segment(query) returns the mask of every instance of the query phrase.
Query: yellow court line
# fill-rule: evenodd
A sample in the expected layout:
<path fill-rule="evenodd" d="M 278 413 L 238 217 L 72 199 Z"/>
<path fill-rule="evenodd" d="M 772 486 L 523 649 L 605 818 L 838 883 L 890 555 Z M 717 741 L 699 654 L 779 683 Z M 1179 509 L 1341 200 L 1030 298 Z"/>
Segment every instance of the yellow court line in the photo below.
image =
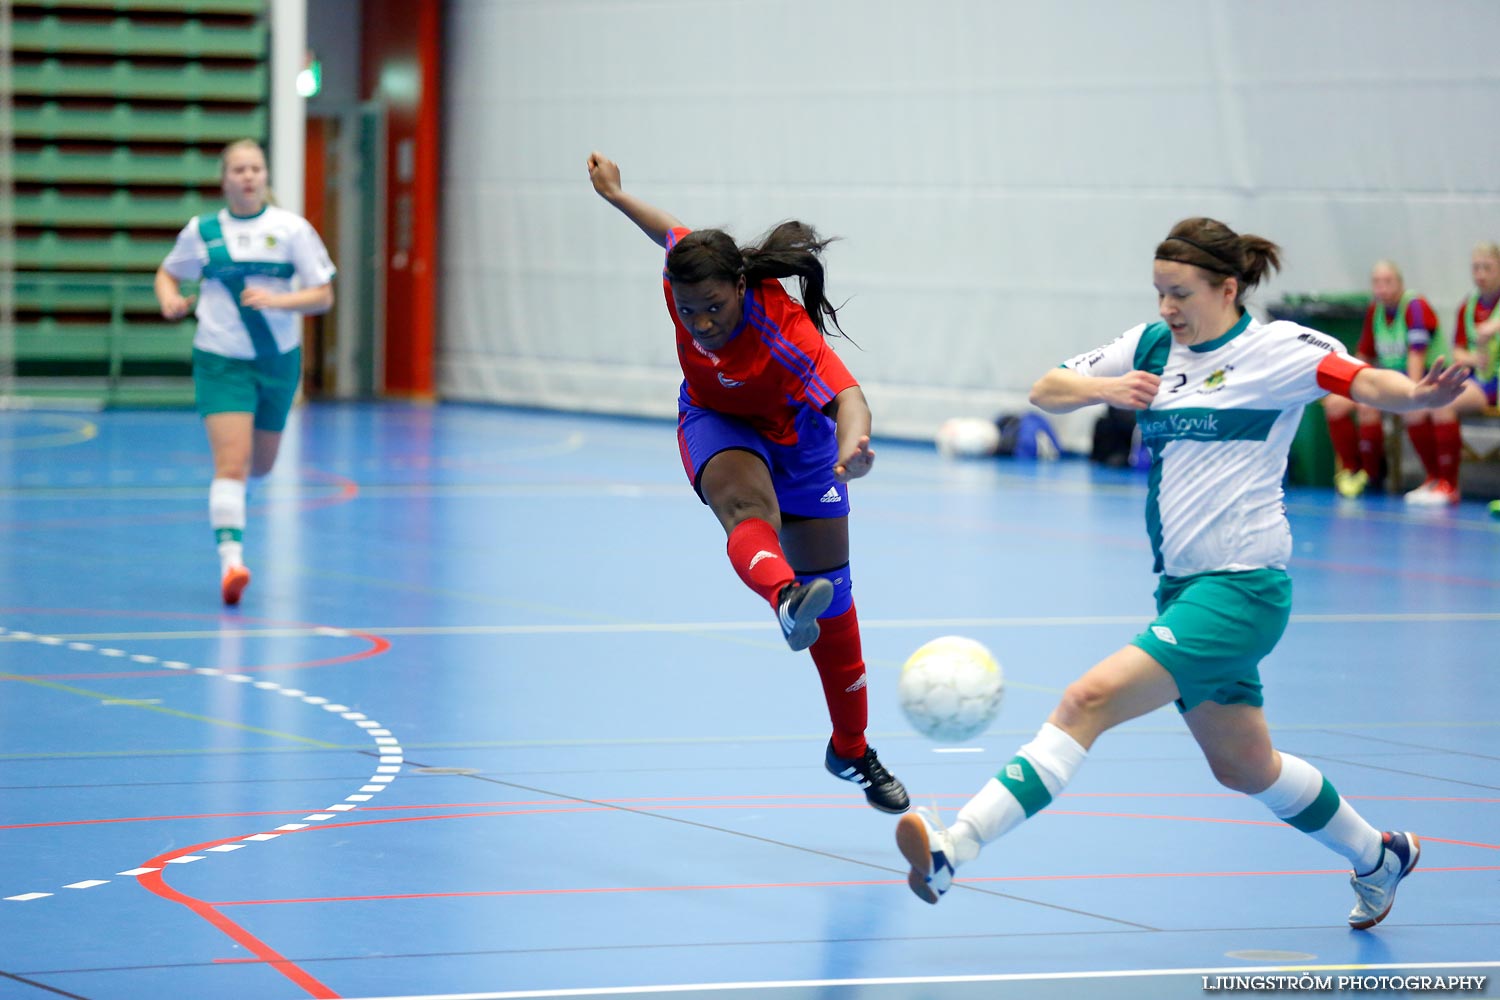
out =
<path fill-rule="evenodd" d="M 0 673 L 0 680 L 9 680 L 103 701 L 107 700 L 128 707 L 236 730 L 288 740 L 328 749 L 344 749 L 340 745 L 300 736 L 195 714 L 136 701 L 121 702 L 117 695 L 97 692 L 44 680 L 6 673 Z"/>
<path fill-rule="evenodd" d="M 21 449 L 59 447 L 82 443 L 97 437 L 99 430 L 98 425 L 92 421 L 75 418 L 60 417 L 51 419 L 60 422 L 78 420 L 79 424 L 66 430 L 46 435 L 39 435 L 32 437 L 23 436 L 5 439 L 0 439 L 0 446 Z"/>
<path fill-rule="evenodd" d="M 827 736 L 806 733 L 762 735 L 601 738 L 429 742 L 401 744 L 404 752 L 454 750 L 503 750 L 566 747 L 582 748 L 734 744 L 807 743 L 825 740 Z M 225 748 L 170 748 L 0 754 L 0 761 L 102 758 L 147 758 L 155 756 L 303 752 L 303 747 L 229 747 Z M 1475 721 L 1367 722 L 1283 724 L 1271 726 L 1272 733 L 1387 730 L 1410 729 L 1420 730 L 1489 729 L 1500 727 L 1500 720 Z M 1121 735 L 1182 735 L 1186 731 L 1180 725 L 1165 726 L 1134 723 L 1114 730 Z M 974 740 L 1025 739 L 1035 734 L 1035 729 L 997 727 L 980 734 Z M 905 739 L 921 741 L 913 732 L 903 730 L 871 731 L 867 734 L 872 740 L 889 741 Z M 307 741 L 325 750 L 358 751 L 370 749 L 364 744 L 327 744 Z M 1436 752 L 1453 752 L 1434 747 Z"/>

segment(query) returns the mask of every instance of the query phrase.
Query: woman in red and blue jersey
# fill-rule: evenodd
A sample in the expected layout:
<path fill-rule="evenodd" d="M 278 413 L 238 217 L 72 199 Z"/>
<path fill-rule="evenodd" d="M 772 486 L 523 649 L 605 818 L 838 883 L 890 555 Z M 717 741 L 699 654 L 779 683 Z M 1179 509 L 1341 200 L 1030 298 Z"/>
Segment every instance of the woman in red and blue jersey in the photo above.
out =
<path fill-rule="evenodd" d="M 667 252 L 662 282 L 684 378 L 678 398 L 678 444 L 687 478 L 727 531 L 729 561 L 746 585 L 771 605 L 792 650 L 809 649 L 821 679 L 833 729 L 824 764 L 836 776 L 862 785 L 869 804 L 885 812 L 903 813 L 909 805 L 904 785 L 886 770 L 864 738 L 868 714 L 866 678 L 850 576 L 847 483 L 868 474 L 875 456 L 870 446 L 871 415 L 861 388 L 823 338 L 830 325 L 839 330 L 836 309 L 826 298 L 820 253 L 829 241 L 801 222 L 783 222 L 756 246 L 742 247 L 720 230 L 689 230 L 670 214 L 623 191 L 618 165 L 595 151 L 586 161 L 593 189 Z M 802 302 L 788 295 L 778 278 L 798 277 Z"/>

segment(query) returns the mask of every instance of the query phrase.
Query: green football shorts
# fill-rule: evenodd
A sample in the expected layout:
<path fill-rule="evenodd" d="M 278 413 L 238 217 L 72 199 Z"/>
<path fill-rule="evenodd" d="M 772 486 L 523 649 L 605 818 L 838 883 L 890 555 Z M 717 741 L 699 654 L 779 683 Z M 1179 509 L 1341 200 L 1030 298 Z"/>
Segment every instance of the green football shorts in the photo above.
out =
<path fill-rule="evenodd" d="M 250 360 L 231 358 L 194 348 L 193 353 L 193 371 L 196 407 L 200 416 L 224 412 L 249 412 L 254 414 L 254 427 L 259 430 L 280 432 L 284 428 L 300 382 L 302 367 L 301 348 L 295 348 L 274 358 Z"/>
<path fill-rule="evenodd" d="M 1162 576 L 1156 592 L 1158 618 L 1131 642 L 1155 658 L 1172 676 L 1179 690 L 1178 709 L 1184 713 L 1202 703 L 1263 705 L 1258 663 L 1276 646 L 1289 620 L 1292 591 L 1290 578 L 1284 570 L 1266 569 L 1237 572 L 1211 572 L 1182 577 Z"/>

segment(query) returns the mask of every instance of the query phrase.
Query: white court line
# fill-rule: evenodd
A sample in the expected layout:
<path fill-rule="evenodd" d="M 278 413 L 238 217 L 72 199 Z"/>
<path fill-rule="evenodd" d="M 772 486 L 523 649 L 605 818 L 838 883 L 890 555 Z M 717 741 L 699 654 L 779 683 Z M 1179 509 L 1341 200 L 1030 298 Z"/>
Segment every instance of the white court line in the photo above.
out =
<path fill-rule="evenodd" d="M 1288 974 L 1345 972 L 1354 974 L 1377 973 L 1381 971 L 1500 968 L 1499 961 L 1397 964 L 1305 965 L 1212 967 L 1168 969 L 1139 969 L 949 976 L 706 983 L 624 987 L 585 988 L 570 990 L 538 990 L 453 994 L 430 994 L 348 998 L 352 1000 L 530 1000 L 536 998 L 672 993 L 696 991 L 713 991 L 913 985 L 1090 980 L 1124 978 L 1196 977 L 1222 975 L 1245 976 L 1281 973 Z"/>
<path fill-rule="evenodd" d="M 655 623 L 641 622 L 511 625 L 363 627 L 350 630 L 385 636 L 511 635 L 518 634 L 674 633 L 713 631 L 763 631 L 767 626 L 766 619 L 748 621 Z M 861 629 L 1016 628 L 1140 625 L 1154 617 L 1154 611 L 1144 607 L 1140 613 L 1128 615 L 882 619 L 860 620 Z M 1481 622 L 1500 621 L 1500 612 L 1416 612 L 1412 613 L 1363 613 L 1293 614 L 1290 621 L 1307 624 L 1391 624 Z M 205 631 L 69 634 L 62 638 L 101 641 L 192 639 L 235 637 L 301 637 L 322 635 L 315 627 Z"/>

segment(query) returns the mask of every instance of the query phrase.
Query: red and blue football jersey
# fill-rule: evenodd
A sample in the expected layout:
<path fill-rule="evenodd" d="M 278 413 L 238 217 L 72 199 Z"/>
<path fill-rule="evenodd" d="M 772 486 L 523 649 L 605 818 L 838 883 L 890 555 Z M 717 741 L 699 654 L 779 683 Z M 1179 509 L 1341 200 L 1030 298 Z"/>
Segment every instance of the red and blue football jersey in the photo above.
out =
<path fill-rule="evenodd" d="M 726 344 L 712 352 L 698 344 L 679 318 L 670 282 L 662 279 L 667 307 L 675 326 L 678 356 L 684 376 L 683 396 L 689 404 L 741 418 L 772 442 L 783 445 L 797 443 L 796 418 L 805 407 L 820 412 L 839 392 L 858 384 L 812 322 L 803 306 L 795 301 L 775 278 L 747 285 L 739 328 Z M 668 235 L 668 250 L 690 230 L 678 227 Z"/>

